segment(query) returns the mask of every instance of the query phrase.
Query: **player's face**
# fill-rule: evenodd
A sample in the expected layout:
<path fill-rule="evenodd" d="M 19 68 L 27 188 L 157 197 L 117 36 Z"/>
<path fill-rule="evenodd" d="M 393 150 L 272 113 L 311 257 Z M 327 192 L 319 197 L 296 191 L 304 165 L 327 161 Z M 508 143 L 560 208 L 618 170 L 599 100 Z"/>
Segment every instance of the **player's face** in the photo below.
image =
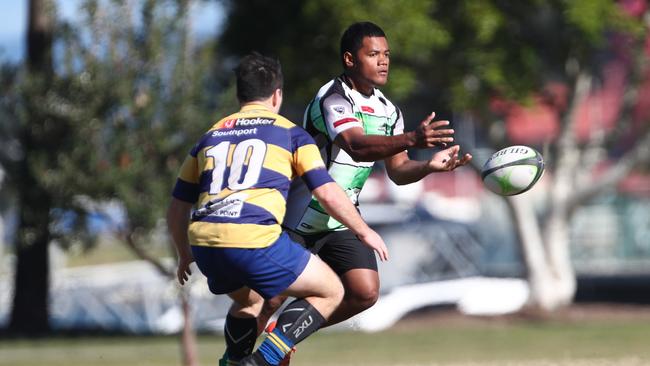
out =
<path fill-rule="evenodd" d="M 362 47 L 356 52 L 355 59 L 355 65 L 354 70 L 356 75 L 360 80 L 373 86 L 382 86 L 386 84 L 388 78 L 389 68 L 389 60 L 390 52 L 387 41 L 385 37 L 364 37 Z"/>

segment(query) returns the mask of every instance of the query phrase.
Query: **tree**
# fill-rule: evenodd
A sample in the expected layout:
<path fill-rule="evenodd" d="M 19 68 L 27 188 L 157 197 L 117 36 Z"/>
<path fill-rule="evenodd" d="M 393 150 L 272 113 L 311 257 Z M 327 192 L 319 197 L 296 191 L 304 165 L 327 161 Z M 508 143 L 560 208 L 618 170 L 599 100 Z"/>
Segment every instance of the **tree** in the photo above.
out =
<path fill-rule="evenodd" d="M 411 96 L 416 88 L 417 80 L 421 78 L 411 64 L 418 61 L 427 66 L 428 55 L 432 50 L 448 43 L 450 36 L 438 19 L 430 16 L 434 3 L 430 1 L 396 2 L 390 1 L 319 0 L 271 2 L 260 0 L 223 1 L 228 17 L 219 41 L 228 56 L 239 57 L 254 50 L 276 56 L 282 61 L 285 78 L 285 100 L 282 112 L 295 121 L 300 121 L 305 107 L 314 92 L 328 80 L 342 72 L 339 57 L 339 40 L 344 29 L 354 21 L 369 20 L 383 26 L 388 33 L 394 59 L 391 69 L 391 78 L 386 89 L 393 98 L 404 100 L 406 96 Z"/>
<path fill-rule="evenodd" d="M 466 74 L 448 73 L 469 85 L 453 87 L 456 108 L 472 109 L 480 122 L 493 121 L 510 131 L 489 142 L 494 146 L 504 146 L 515 143 L 537 144 L 544 150 L 550 177 L 546 203 L 539 216 L 533 211 L 534 207 L 526 195 L 506 199 L 521 243 L 531 289 L 531 305 L 547 311 L 571 304 L 576 290 L 576 282 L 569 251 L 569 232 L 572 215 L 578 207 L 608 188 L 612 188 L 634 168 L 648 162 L 650 155 L 647 146 L 650 141 L 649 114 L 634 113 L 643 102 L 640 91 L 650 80 L 647 65 L 648 55 L 642 47 L 649 30 L 638 21 L 643 14 L 632 16 L 625 13 L 618 4 L 605 1 L 578 2 L 504 6 L 499 3 L 483 3 L 482 20 L 478 22 L 474 36 L 479 42 L 464 40 L 455 45 L 474 55 L 482 65 L 466 65 Z M 540 135 L 517 136 L 514 130 L 524 128 L 526 114 L 536 125 L 551 121 L 548 129 Z M 612 158 L 612 150 L 622 152 L 615 164 L 596 177 L 596 169 Z M 604 115 L 585 112 L 595 106 L 603 107 L 604 101 L 613 112 Z M 492 25 L 491 35 L 481 37 L 481 25 L 484 21 Z M 527 98 L 515 98 L 519 92 Z M 472 105 L 466 101 L 484 101 Z M 482 52 L 481 47 L 496 51 Z"/>
<path fill-rule="evenodd" d="M 119 228 L 122 239 L 141 257 L 150 261 L 163 275 L 173 278 L 174 270 L 151 254 L 152 242 L 158 238 L 168 241 L 166 236 L 154 236 L 161 228 L 174 180 L 183 159 L 197 138 L 216 117 L 217 107 L 235 110 L 234 94 L 230 88 L 222 93 L 214 81 L 214 48 L 209 44 L 197 44 L 192 36 L 188 13 L 190 0 L 145 1 L 134 7 L 129 1 L 103 2 L 91 0 L 82 2 L 79 23 L 57 23 L 52 3 L 33 0 L 34 14 L 47 15 L 47 26 L 34 27 L 40 36 L 30 36 L 31 47 L 27 71 L 15 66 L 2 65 L 2 100 L 0 108 L 3 147 L 0 162 L 7 171 L 7 187 L 19 195 L 18 206 L 21 218 L 17 247 L 18 265 L 12 327 L 18 333 L 48 332 L 47 289 L 47 245 L 53 240 L 66 247 L 76 241 L 92 246 L 93 234 L 88 231 L 87 216 L 106 200 L 119 200 L 124 207 L 127 220 Z M 184 329 L 184 364 L 195 364 L 190 321 Z M 189 316 L 187 297 L 181 292 L 183 308 Z M 52 55 L 52 43 L 59 45 Z"/>
<path fill-rule="evenodd" d="M 571 303 L 577 288 L 569 254 L 568 225 L 575 209 L 608 187 L 612 187 L 632 169 L 648 161 L 648 114 L 637 112 L 648 95 L 642 93 L 648 80 L 648 54 L 642 45 L 648 34 L 648 25 L 643 23 L 644 2 L 631 1 L 618 3 L 604 0 L 506 2 L 497 0 L 485 1 L 468 0 L 451 2 L 425 1 L 407 3 L 319 0 L 265 4 L 261 0 L 226 2 L 231 12 L 221 40 L 228 51 L 237 56 L 254 47 L 280 56 L 286 75 L 287 113 L 294 119 L 300 119 L 300 113 L 317 88 L 339 72 L 338 40 L 344 28 L 353 21 L 370 20 L 382 26 L 388 35 L 392 53 L 391 80 L 387 86 L 388 92 L 407 112 L 407 125 L 434 109 L 442 116 L 469 116 L 484 133 L 480 143 L 495 149 L 519 142 L 510 129 L 521 128 L 525 121 L 516 117 L 526 113 L 533 124 L 545 122 L 531 113 L 542 109 L 551 120 L 550 133 L 529 135 L 543 139 L 526 141 L 544 151 L 550 188 L 546 205 L 540 215 L 532 211 L 526 195 L 506 200 L 518 233 L 531 287 L 531 305 L 548 311 Z M 581 112 L 589 102 L 606 92 L 613 58 L 620 97 L 609 130 L 591 128 L 586 140 L 577 135 L 579 123 L 597 126 L 597 120 Z M 595 184 L 584 184 L 593 177 L 595 167 L 603 163 L 614 148 L 625 153 Z M 252 24 L 242 20 L 255 13 L 263 14 Z M 288 20 L 283 14 L 297 14 Z M 625 134 L 633 126 L 635 133 Z"/>
<path fill-rule="evenodd" d="M 56 140 L 66 132 L 66 125 L 57 123 L 57 119 L 42 106 L 53 81 L 52 48 L 54 23 L 54 5 L 49 0 L 30 0 L 27 35 L 27 69 L 24 76 L 26 80 L 22 90 L 14 92 L 11 96 L 25 104 L 25 109 L 12 111 L 23 115 L 15 129 L 21 143 L 18 151 L 14 151 L 13 156 L 3 156 L 2 165 L 7 168 L 9 184 L 29 188 L 17 190 L 17 202 L 19 209 L 19 221 L 15 244 L 16 262 L 14 293 L 9 328 L 10 333 L 21 335 L 38 335 L 49 331 L 48 312 L 48 291 L 49 265 L 47 248 L 51 237 L 49 229 L 51 208 L 58 203 L 43 174 L 56 166 L 56 152 L 66 149 L 66 144 Z M 5 67 L 3 78 L 8 77 Z"/>
<path fill-rule="evenodd" d="M 214 74 L 214 48 L 209 44 L 193 44 L 189 13 L 190 0 L 160 1 L 149 0 L 134 8 L 126 1 L 109 4 L 89 0 L 83 4 L 84 14 L 81 24 L 64 26 L 61 38 L 65 51 L 61 77 L 65 84 L 61 94 L 63 104 L 70 105 L 68 117 L 79 126 L 78 139 L 89 143 L 79 144 L 75 153 L 64 158 L 66 169 L 61 170 L 62 180 L 75 185 L 79 196 L 89 197 L 93 202 L 115 198 L 124 206 L 126 221 L 117 228 L 120 237 L 139 257 L 152 263 L 161 274 L 175 282 L 175 269 L 163 263 L 150 251 L 161 237 L 168 248 L 172 248 L 166 235 L 154 235 L 165 231 L 164 216 L 176 175 L 191 146 L 213 121 L 221 109 L 235 109 L 234 95 L 229 89 L 222 93 L 216 86 Z M 187 293 L 181 287 L 179 295 L 185 318 L 182 341 L 184 365 L 194 365 L 197 361 Z M 75 170 L 81 169 L 87 174 L 75 178 Z M 139 23 L 134 21 L 133 11 L 139 12 Z"/>

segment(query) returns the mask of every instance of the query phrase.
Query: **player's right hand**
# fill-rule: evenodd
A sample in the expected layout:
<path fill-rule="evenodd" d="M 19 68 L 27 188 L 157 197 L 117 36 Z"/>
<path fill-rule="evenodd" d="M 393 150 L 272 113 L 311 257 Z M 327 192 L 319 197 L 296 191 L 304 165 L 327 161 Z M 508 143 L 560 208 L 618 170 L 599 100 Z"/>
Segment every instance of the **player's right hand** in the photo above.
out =
<path fill-rule="evenodd" d="M 358 235 L 358 238 L 367 246 L 375 251 L 378 255 L 381 261 L 388 261 L 388 250 L 381 236 L 372 229 L 368 229 L 368 231 L 362 234 Z"/>
<path fill-rule="evenodd" d="M 452 171 L 458 167 L 463 166 L 469 163 L 472 159 L 472 155 L 467 153 L 460 157 L 459 158 L 460 145 L 455 145 L 443 150 L 438 152 L 434 154 L 428 163 L 429 168 L 434 172 Z"/>
<path fill-rule="evenodd" d="M 454 141 L 453 135 L 454 131 L 453 129 L 445 128 L 444 127 L 449 125 L 450 122 L 446 120 L 433 121 L 436 112 L 433 112 L 423 120 L 415 131 L 415 147 L 420 148 L 429 148 L 438 146 L 445 147 Z"/>
<path fill-rule="evenodd" d="M 190 256 L 179 257 L 177 272 L 177 277 L 180 284 L 182 285 L 189 280 L 189 277 L 192 273 L 190 269 L 190 264 L 195 260 Z"/>

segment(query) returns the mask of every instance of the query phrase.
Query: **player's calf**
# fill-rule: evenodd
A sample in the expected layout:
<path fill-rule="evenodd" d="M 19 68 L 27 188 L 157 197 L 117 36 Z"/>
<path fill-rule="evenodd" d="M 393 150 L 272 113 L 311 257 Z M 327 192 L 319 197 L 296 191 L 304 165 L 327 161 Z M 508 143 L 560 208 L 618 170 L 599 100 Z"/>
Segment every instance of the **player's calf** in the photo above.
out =
<path fill-rule="evenodd" d="M 298 299 L 288 305 L 278 318 L 275 328 L 269 333 L 256 352 L 260 355 L 271 365 L 278 365 L 284 360 L 287 355 L 291 353 L 295 345 L 319 329 L 325 320 L 321 313 L 305 299 Z"/>
<path fill-rule="evenodd" d="M 299 277 L 284 294 L 299 297 L 288 305 L 277 318 L 276 327 L 270 332 L 254 354 L 256 359 L 260 354 L 269 365 L 278 365 L 291 352 L 294 346 L 319 329 L 324 323 L 326 319 L 341 302 L 343 295 L 343 287 L 337 276 L 324 262 L 312 255 L 307 265 Z"/>

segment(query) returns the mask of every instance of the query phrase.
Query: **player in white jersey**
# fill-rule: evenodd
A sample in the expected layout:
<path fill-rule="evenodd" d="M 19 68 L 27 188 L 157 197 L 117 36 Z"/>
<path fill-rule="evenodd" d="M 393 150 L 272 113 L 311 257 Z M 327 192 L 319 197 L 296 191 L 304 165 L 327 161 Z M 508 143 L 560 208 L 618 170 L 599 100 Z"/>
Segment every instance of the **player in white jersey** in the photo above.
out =
<path fill-rule="evenodd" d="M 386 84 L 389 70 L 390 52 L 385 34 L 376 24 L 365 22 L 352 24 L 344 33 L 341 40 L 341 57 L 344 73 L 322 87 L 307 108 L 303 127 L 314 137 L 332 178 L 345 190 L 354 204 L 376 160 L 384 160 L 389 179 L 400 185 L 416 182 L 431 173 L 450 171 L 468 163 L 472 157 L 468 154 L 459 157 L 460 146 L 446 147 L 453 142 L 453 130 L 448 127 L 449 121 L 433 121 L 434 112 L 423 120 L 415 131 L 405 132 L 402 113 L 376 88 Z M 379 277 L 374 253 L 364 247 L 350 230 L 329 215 L 300 182 L 294 181 L 289 197 L 287 214 L 283 225 L 293 234 L 294 240 L 300 241 L 323 259 L 340 277 L 345 289 L 345 299 L 328 320 L 326 325 L 338 323 L 372 306 L 377 301 L 379 290 Z M 445 149 L 434 153 L 428 161 L 409 160 L 406 149 L 440 147 Z"/>

